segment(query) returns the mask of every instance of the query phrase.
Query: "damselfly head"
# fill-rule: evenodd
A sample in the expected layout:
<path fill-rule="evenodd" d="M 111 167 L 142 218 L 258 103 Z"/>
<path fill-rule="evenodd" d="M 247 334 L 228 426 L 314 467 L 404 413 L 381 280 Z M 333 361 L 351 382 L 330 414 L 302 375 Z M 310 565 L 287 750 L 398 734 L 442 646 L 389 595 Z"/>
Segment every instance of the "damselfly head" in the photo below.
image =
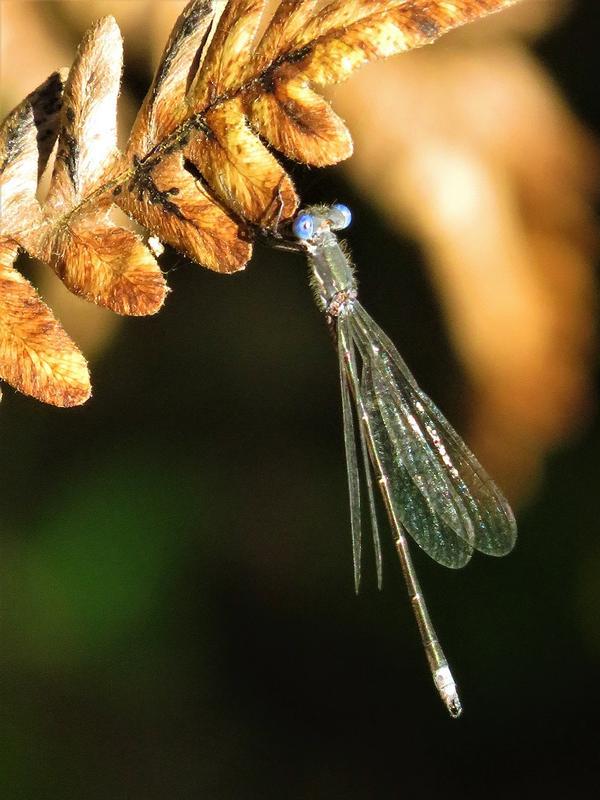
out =
<path fill-rule="evenodd" d="M 342 204 L 334 204 L 330 206 L 319 205 L 309 207 L 299 212 L 292 224 L 292 234 L 301 241 L 310 242 L 317 238 L 322 233 L 329 230 L 342 230 L 349 226 L 352 216 L 350 209 Z"/>

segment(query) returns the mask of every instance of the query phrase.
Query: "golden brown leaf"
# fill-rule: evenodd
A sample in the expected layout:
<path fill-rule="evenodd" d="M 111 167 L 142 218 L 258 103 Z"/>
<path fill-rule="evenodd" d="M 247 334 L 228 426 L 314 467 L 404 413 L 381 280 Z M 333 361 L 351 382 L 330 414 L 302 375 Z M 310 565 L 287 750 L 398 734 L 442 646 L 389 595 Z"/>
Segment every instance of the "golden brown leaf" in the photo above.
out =
<path fill-rule="evenodd" d="M 193 163 L 216 196 L 236 216 L 267 227 L 275 218 L 287 218 L 293 214 L 297 206 L 297 198 L 291 181 L 281 166 L 249 127 L 241 98 L 237 96 L 227 99 L 227 93 L 239 86 L 248 63 L 248 57 L 266 0 L 230 0 L 220 19 L 214 36 L 188 95 L 189 109 L 195 113 L 205 110 L 184 150 L 185 157 Z"/>
<path fill-rule="evenodd" d="M 210 31 L 222 9 L 222 0 L 195 0 L 186 6 L 176 23 L 163 54 L 158 70 L 135 123 L 127 150 L 127 158 L 133 165 L 133 175 L 126 185 L 119 186 L 113 197 L 120 207 L 166 242 L 194 260 L 215 271 L 232 272 L 244 267 L 250 257 L 251 247 L 239 225 L 207 192 L 202 181 L 185 169 L 182 154 L 183 143 L 189 139 L 190 133 L 177 134 L 177 125 L 189 118 L 190 110 L 187 104 L 188 88 L 198 62 L 202 61 Z M 163 140 L 175 131 L 174 146 L 160 147 Z"/>
<path fill-rule="evenodd" d="M 165 282 L 157 262 L 138 236 L 111 223 L 107 216 L 112 200 L 104 189 L 118 165 L 118 151 L 116 145 L 116 108 L 122 60 L 122 44 L 118 27 L 110 16 L 92 27 L 82 41 L 63 93 L 64 110 L 53 176 L 44 208 L 44 220 L 39 229 L 24 233 L 20 240 L 32 254 L 49 263 L 71 291 L 121 314 L 141 315 L 155 313 L 163 304 L 166 292 Z"/>
<path fill-rule="evenodd" d="M 223 11 L 221 1 L 194 0 L 186 6 L 172 33 L 156 77 L 134 129 L 127 154 L 133 166 L 133 177 L 116 202 L 143 224 L 153 224 L 153 232 L 188 254 L 205 252 L 202 262 L 218 269 L 217 259 L 206 255 L 217 235 L 206 218 L 209 196 L 194 204 L 189 189 L 185 192 L 188 209 L 205 217 L 183 219 L 173 192 L 179 185 L 154 184 L 155 169 L 163 157 L 181 149 L 227 214 L 267 228 L 276 220 L 290 219 L 297 207 L 297 198 L 289 177 L 261 142 L 255 131 L 285 155 L 301 162 L 321 166 L 345 159 L 352 153 L 352 141 L 346 126 L 323 98 L 312 90 L 309 83 L 339 81 L 362 63 L 429 42 L 454 26 L 509 4 L 514 0 L 459 0 L 455 3 L 389 0 L 335 0 L 317 12 L 321 4 L 315 0 L 286 0 L 278 6 L 252 56 L 250 55 L 266 0 L 230 0 Z M 234 240 L 244 232 L 230 227 L 226 234 L 240 256 L 244 249 Z M 166 208 L 166 220 L 144 208 L 146 202 Z M 230 257 L 219 269 L 230 272 L 234 265 Z M 175 242 L 176 235 L 185 235 L 187 240 Z"/>
<path fill-rule="evenodd" d="M 266 0 L 229 0 L 221 17 L 214 36 L 208 48 L 205 58 L 189 96 L 190 107 L 196 113 L 202 111 L 219 97 L 240 86 L 242 82 L 246 64 L 250 53 Z"/>
<path fill-rule="evenodd" d="M 192 78 L 196 59 L 201 59 L 205 45 L 205 40 L 215 19 L 216 8 L 223 5 L 223 0 L 202 0 L 188 3 L 177 20 L 163 52 L 157 71 L 135 121 L 128 144 L 127 153 L 130 159 L 141 158 L 173 131 L 175 127 L 189 116 L 190 111 L 187 101 L 187 93 Z"/>
<path fill-rule="evenodd" d="M 207 133 L 199 132 L 185 148 L 185 155 L 199 170 L 211 188 L 227 207 L 239 216 L 267 227 L 274 216 L 289 217 L 297 207 L 297 198 L 292 184 L 284 169 L 248 126 L 239 97 L 220 105 L 206 116 Z"/>
<path fill-rule="evenodd" d="M 47 140 L 55 141 L 55 129 L 52 125 L 60 99 L 63 84 L 56 73 L 32 93 L 7 116 L 0 129 L 0 199 L 1 203 L 0 236 L 18 237 L 20 232 L 39 225 L 41 217 L 39 205 L 36 199 L 38 173 L 42 171 L 48 153 Z M 38 138 L 42 139 L 43 151 L 41 158 L 38 148 Z"/>
<path fill-rule="evenodd" d="M 337 0 L 329 4 L 302 29 L 292 44 L 295 49 L 310 48 L 306 57 L 297 68 L 310 80 L 320 85 L 326 85 L 344 80 L 358 67 L 373 60 L 384 58 L 431 43 L 454 28 L 514 4 L 515 0 L 408 0 Z"/>
<path fill-rule="evenodd" d="M 24 229 L 40 225 L 40 209 L 35 197 L 38 173 L 42 171 L 56 137 L 56 115 L 59 109 L 63 82 L 59 74 L 55 73 L 8 116 L 0 131 L 0 195 L 2 212 L 0 222 L 0 377 L 22 392 L 54 405 L 69 406 L 83 403 L 90 394 L 89 376 L 84 358 L 28 282 L 12 266 L 18 252 L 16 240 Z"/>
<path fill-rule="evenodd" d="M 302 28 L 307 24 L 320 0 L 283 0 L 277 6 L 268 26 L 254 52 L 244 69 L 244 80 L 263 74 L 275 63 L 277 59 L 290 50 L 293 43 Z"/>
<path fill-rule="evenodd" d="M 349 157 L 353 151 L 352 138 L 346 126 L 323 97 L 312 90 L 303 78 L 288 79 L 283 69 L 273 81 L 272 92 L 247 93 L 246 102 L 248 114 L 258 132 L 278 150 L 291 159 L 316 166 L 322 166 L 336 163 Z M 291 216 L 292 211 L 284 216 Z"/>
<path fill-rule="evenodd" d="M 283 169 L 248 126 L 244 104 L 238 95 L 227 99 L 228 91 L 237 89 L 247 68 L 249 51 L 265 4 L 264 0 L 231 0 L 220 18 L 218 26 L 204 58 L 187 96 L 190 112 L 196 115 L 184 153 L 222 203 L 236 216 L 256 224 L 269 225 L 275 217 L 285 219 L 293 214 L 297 206 L 297 198 L 291 181 Z M 288 131 L 281 141 L 289 142 L 289 152 L 300 137 L 298 130 L 302 121 L 297 119 L 294 130 Z M 319 97 L 315 102 L 324 109 L 328 105 Z M 312 119 L 316 117 L 316 109 L 312 108 Z M 201 120 L 197 114 L 204 109 Z M 279 19 L 286 17 L 280 10 Z M 191 3 L 186 13 L 196 5 Z M 286 4 L 285 13 L 292 7 Z M 331 111 L 330 119 L 336 119 Z"/>
<path fill-rule="evenodd" d="M 128 186 L 120 187 L 118 200 L 120 207 L 158 235 L 160 239 L 183 252 L 192 259 L 215 271 L 231 272 L 242 269 L 251 256 L 251 246 L 243 237 L 243 231 L 227 212 L 223 210 L 207 192 L 200 180 L 196 180 L 183 166 L 183 158 L 180 151 L 164 157 L 148 171 L 138 170 L 135 178 Z"/>
<path fill-rule="evenodd" d="M 17 246 L 0 240 L 0 377 L 20 391 L 44 402 L 63 407 L 78 405 L 86 401 L 91 391 L 87 366 L 85 359 L 29 283 L 11 266 L 17 254 Z"/>
<path fill-rule="evenodd" d="M 94 221 L 93 227 L 85 216 L 72 215 L 68 227 L 56 226 L 50 236 L 40 238 L 37 250 L 54 269 L 65 285 L 74 293 L 99 305 L 107 307 L 119 314 L 136 316 L 152 314 L 159 310 L 164 301 L 166 290 L 164 278 L 154 257 L 138 235 L 127 229 L 114 225 L 107 219 Z"/>
<path fill-rule="evenodd" d="M 102 187 L 102 181 L 118 154 L 116 143 L 116 105 L 119 89 L 122 64 L 122 42 L 120 32 L 113 17 L 106 17 L 94 25 L 82 40 L 63 93 L 64 110 L 57 154 L 51 185 L 46 205 L 48 212 L 56 210 L 57 215 L 69 213 L 95 190 Z"/>
<path fill-rule="evenodd" d="M 136 124 L 127 154 L 134 163 L 133 178 L 116 202 L 144 225 L 151 225 L 154 233 L 212 269 L 227 272 L 242 268 L 251 252 L 244 231 L 233 220 L 224 225 L 224 215 L 267 226 L 274 217 L 291 217 L 297 206 L 297 199 L 290 178 L 248 125 L 241 99 L 235 96 L 208 108 L 209 103 L 239 82 L 264 4 L 264 0 L 235 0 L 229 3 L 221 17 L 222 4 L 196 1 L 188 4 L 179 19 L 165 51 L 155 80 Z M 177 169 L 177 160 L 171 160 L 168 170 L 161 170 L 159 161 L 174 150 L 180 150 L 202 179 L 190 182 L 183 169 Z M 144 207 L 145 202 L 165 209 L 165 218 Z M 215 209 L 210 208 L 211 199 L 202 184 L 207 184 L 214 194 Z M 199 20 L 200 30 L 190 34 L 191 20 Z M 211 42 L 209 24 L 214 25 L 221 16 Z M 185 53 L 190 61 L 186 72 L 181 54 Z M 169 141 L 166 145 L 159 142 L 159 131 Z M 173 88 L 168 94 L 160 89 L 165 83 Z M 159 187 L 155 181 L 157 174 L 163 178 Z M 174 96 L 174 111 L 170 105 L 170 94 Z M 165 183 L 166 176 L 179 182 Z M 194 78 L 195 61 L 200 65 Z M 179 190 L 174 199 L 172 189 Z"/>
<path fill-rule="evenodd" d="M 322 99 L 309 88 L 310 83 L 324 85 L 345 80 L 355 69 L 368 62 L 430 43 L 451 29 L 491 12 L 511 5 L 516 0 L 458 0 L 451 2 L 424 0 L 335 0 L 313 16 L 313 2 L 289 3 L 279 8 L 258 45 L 249 69 L 245 73 L 246 81 L 253 77 L 253 84 L 246 91 L 246 106 L 251 122 L 270 143 L 290 157 L 302 162 L 319 166 L 338 162 L 352 154 L 351 137 L 344 124 Z"/>

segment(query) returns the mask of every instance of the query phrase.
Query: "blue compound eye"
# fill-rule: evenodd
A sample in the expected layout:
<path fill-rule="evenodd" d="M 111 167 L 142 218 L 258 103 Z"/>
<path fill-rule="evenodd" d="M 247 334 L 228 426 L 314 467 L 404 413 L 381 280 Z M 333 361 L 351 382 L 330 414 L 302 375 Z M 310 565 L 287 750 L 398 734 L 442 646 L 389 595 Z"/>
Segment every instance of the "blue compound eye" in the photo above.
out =
<path fill-rule="evenodd" d="M 300 213 L 293 222 L 292 229 L 293 233 L 298 239 L 307 240 L 311 238 L 314 232 L 314 218 L 311 214 L 305 213 Z"/>
<path fill-rule="evenodd" d="M 341 230 L 346 228 L 350 225 L 352 218 L 352 214 L 349 208 L 342 204 L 334 204 L 331 208 L 329 216 L 330 216 L 331 227 L 336 230 Z"/>

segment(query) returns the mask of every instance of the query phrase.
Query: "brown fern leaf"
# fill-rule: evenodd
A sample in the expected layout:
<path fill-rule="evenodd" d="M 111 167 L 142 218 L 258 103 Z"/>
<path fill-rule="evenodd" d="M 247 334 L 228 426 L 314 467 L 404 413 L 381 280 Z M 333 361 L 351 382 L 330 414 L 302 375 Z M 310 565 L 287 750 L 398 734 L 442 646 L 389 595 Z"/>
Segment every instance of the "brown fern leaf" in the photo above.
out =
<path fill-rule="evenodd" d="M 297 205 L 297 198 L 290 179 L 282 167 L 249 127 L 238 97 L 223 101 L 226 88 L 246 59 L 247 45 L 252 39 L 263 2 L 229 3 L 216 28 L 224 4 L 218 1 L 194 0 L 184 9 L 170 37 L 155 78 L 137 118 L 127 150 L 132 176 L 126 185 L 119 186 L 115 199 L 119 206 L 165 241 L 211 269 L 223 272 L 231 272 L 244 267 L 252 253 L 243 221 L 266 225 L 274 215 L 291 216 Z M 210 107 L 208 99 L 216 93 L 221 99 Z M 200 96 L 206 115 L 196 113 Z"/>
<path fill-rule="evenodd" d="M 285 0 L 279 6 L 246 69 L 246 82 L 253 76 L 260 76 L 244 94 L 245 107 L 254 127 L 278 150 L 294 160 L 317 166 L 335 163 L 349 157 L 353 149 L 352 138 L 345 125 L 322 96 L 312 90 L 306 78 L 298 68 L 309 52 L 303 47 L 295 48 L 294 43 L 311 18 L 317 4 L 316 0 Z"/>
<path fill-rule="evenodd" d="M 265 4 L 265 0 L 229 0 L 188 95 L 190 109 L 202 122 L 185 151 L 185 156 L 196 166 L 218 198 L 237 215 L 253 223 L 269 226 L 275 217 L 288 218 L 296 211 L 298 201 L 292 182 L 282 167 L 250 128 L 241 100 L 239 88 L 243 82 L 252 46 Z"/>
<path fill-rule="evenodd" d="M 284 169 L 251 129 L 244 113 L 241 98 L 235 97 L 218 105 L 206 114 L 206 130 L 198 132 L 184 149 L 185 157 L 195 165 L 212 190 L 233 213 L 253 223 L 268 227 L 275 215 L 286 219 L 296 211 L 298 200 L 291 181 Z"/>
<path fill-rule="evenodd" d="M 38 179 L 45 167 L 50 153 L 56 141 L 57 131 L 57 117 L 61 108 L 65 74 L 57 72 L 53 74 L 10 113 L 0 127 L 0 240 L 18 242 L 29 230 L 39 227 L 42 221 L 41 210 L 36 195 Z"/>
<path fill-rule="evenodd" d="M 113 189 L 113 197 L 120 207 L 166 242 L 195 260 L 216 271 L 231 272 L 243 267 L 250 258 L 251 247 L 244 237 L 244 231 L 227 210 L 222 209 L 205 187 L 201 176 L 184 169 L 182 147 L 190 140 L 184 124 L 191 117 L 186 95 L 194 73 L 194 67 L 201 58 L 215 21 L 225 3 L 208 0 L 197 0 L 188 4 L 177 21 L 168 41 L 155 77 L 134 124 L 125 156 L 130 169 L 127 182 Z"/>
<path fill-rule="evenodd" d="M 311 85 L 341 81 L 362 63 L 429 43 L 451 28 L 512 4 L 515 0 L 458 0 L 452 3 L 439 0 L 337 0 L 324 4 L 316 0 L 282 0 L 258 44 L 254 40 L 266 0 L 229 0 L 225 8 L 220 0 L 194 0 L 187 5 L 173 31 L 154 82 L 138 118 L 128 150 L 131 179 L 119 189 L 118 204 L 163 239 L 213 269 L 228 272 L 243 267 L 250 254 L 243 225 L 238 227 L 233 220 L 266 227 L 293 216 L 298 201 L 290 178 L 256 133 L 282 153 L 300 162 L 319 166 L 340 161 L 352 153 L 352 141 L 346 126 Z M 174 160 L 167 171 L 172 183 L 159 180 L 161 159 L 181 150 L 185 161 Z M 227 246 L 229 258 L 214 249 L 217 238 Z M 196 180 L 195 186 L 184 177 L 187 168 Z M 218 210 L 211 207 L 211 196 L 218 204 Z"/>
<path fill-rule="evenodd" d="M 62 91 L 62 85 L 58 76 L 51 76 L 38 90 L 30 95 L 7 116 L 0 129 L 0 196 L 1 200 L 0 237 L 8 239 L 18 238 L 23 230 L 40 225 L 41 211 L 36 198 L 37 183 L 40 170 L 40 161 L 37 143 L 38 134 L 32 102 L 35 96 L 42 97 L 54 116 L 56 112 L 56 104 L 60 109 L 60 95 Z"/>
<path fill-rule="evenodd" d="M 127 149 L 130 160 L 141 158 L 161 142 L 189 117 L 189 108 L 186 95 L 198 61 L 202 56 L 207 41 L 218 17 L 218 7 L 223 7 L 226 0 L 197 0 L 188 4 L 181 13 L 172 30 L 164 50 L 154 78 L 133 125 Z"/>
<path fill-rule="evenodd" d="M 83 39 L 63 92 L 63 111 L 53 176 L 43 212 L 42 224 L 35 230 L 23 232 L 20 242 L 33 255 L 50 264 L 71 291 L 121 314 L 142 315 L 155 313 L 165 300 L 166 284 L 156 261 L 137 235 L 112 223 L 108 216 L 113 201 L 106 188 L 119 166 L 119 155 L 116 145 L 116 105 L 119 88 L 122 59 L 121 37 L 115 21 L 109 17 L 96 24 Z"/>
<path fill-rule="evenodd" d="M 47 307 L 41 300 L 29 282 L 11 266 L 18 252 L 17 245 L 0 239 L 0 377 L 18 390 L 37 399 L 57 406 L 68 407 L 85 403 L 91 392 L 88 370 L 85 359 Z"/>
<path fill-rule="evenodd" d="M 429 44 L 452 29 L 488 14 L 514 4 L 515 0 L 454 0 L 450 2 L 439 0 L 337 0 L 327 6 L 302 30 L 293 42 L 293 48 L 311 47 L 299 70 L 307 79 L 319 85 L 326 85 L 344 80 L 356 69 L 369 61 L 390 56 Z"/>
<path fill-rule="evenodd" d="M 513 4 L 516 0 L 456 0 L 449 2 L 438 0 L 335 0 L 311 17 L 315 4 L 312 0 L 289 0 L 280 7 L 281 13 L 275 15 L 257 48 L 249 68 L 245 73 L 245 81 L 254 78 L 254 83 L 244 93 L 247 112 L 253 125 L 272 145 L 290 158 L 318 166 L 335 163 L 349 156 L 352 151 L 351 137 L 344 124 L 324 100 L 310 88 L 311 84 L 326 85 L 344 80 L 356 69 L 365 63 L 429 44 L 453 28 Z M 284 6 L 290 6 L 290 16 L 286 16 Z"/>
<path fill-rule="evenodd" d="M 190 105 L 196 113 L 216 104 L 223 96 L 238 88 L 246 66 L 265 5 L 266 0 L 229 0 L 221 16 L 214 36 L 207 50 L 206 55 L 189 94 Z"/>
<path fill-rule="evenodd" d="M 182 152 L 173 152 L 147 164 L 146 168 L 139 167 L 127 187 L 118 187 L 116 200 L 122 208 L 155 233 L 159 238 L 205 266 L 220 272 L 233 272 L 244 267 L 251 255 L 251 245 L 243 238 L 244 230 L 218 205 L 213 196 L 207 192 L 201 179 L 196 179 L 184 166 Z"/>
<path fill-rule="evenodd" d="M 456 25 L 511 4 L 515 0 L 458 0 L 454 3 L 431 0 L 337 0 L 324 4 L 318 0 L 282 0 L 256 47 L 254 41 L 266 0 L 214 0 L 192 0 L 180 15 L 167 44 L 155 78 L 136 121 L 126 153 L 127 167 L 112 195 L 117 204 L 162 239 L 212 269 L 228 273 L 244 267 L 251 251 L 244 223 L 267 228 L 294 215 L 298 198 L 288 175 L 258 136 L 291 158 L 310 165 L 332 164 L 352 154 L 352 141 L 346 126 L 311 85 L 341 80 L 362 63 L 427 43 Z"/>
<path fill-rule="evenodd" d="M 56 137 L 56 115 L 60 109 L 64 75 L 55 73 L 8 116 L 0 130 L 0 193 L 2 214 L 0 220 L 0 377 L 25 394 L 58 406 L 71 406 L 83 403 L 90 396 L 90 381 L 85 359 L 29 283 L 12 266 L 19 249 L 17 241 L 23 230 L 40 224 L 41 211 L 35 196 L 38 174 L 42 172 Z"/>

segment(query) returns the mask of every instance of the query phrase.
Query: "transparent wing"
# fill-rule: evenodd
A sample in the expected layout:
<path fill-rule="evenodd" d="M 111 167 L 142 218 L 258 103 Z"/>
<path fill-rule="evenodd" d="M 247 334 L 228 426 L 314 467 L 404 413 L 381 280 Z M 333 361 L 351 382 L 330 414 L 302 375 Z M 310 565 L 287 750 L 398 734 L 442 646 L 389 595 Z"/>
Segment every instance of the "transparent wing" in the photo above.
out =
<path fill-rule="evenodd" d="M 340 336 L 338 336 L 338 347 L 343 416 L 344 441 L 347 466 L 347 473 L 349 494 L 355 589 L 358 593 L 361 577 L 361 558 L 362 540 L 360 490 L 360 480 L 357 456 L 352 407 L 345 358 L 345 344 Z"/>
<path fill-rule="evenodd" d="M 406 482 L 406 475 L 425 500 L 428 508 L 438 516 L 441 529 L 451 530 L 470 547 L 491 555 L 500 556 L 510 552 L 516 540 L 516 525 L 511 509 L 504 497 L 459 436 L 430 399 L 422 392 L 391 341 L 357 302 L 352 319 L 352 332 L 363 363 L 363 381 L 372 406 L 376 406 L 383 429 L 379 432 L 383 440 L 387 438 L 390 459 L 397 463 L 396 472 L 403 473 L 401 483 Z M 441 557 L 443 545 L 436 546 L 437 556 L 419 541 L 411 524 L 405 523 L 410 535 L 439 562 L 445 564 Z M 454 551 L 457 545 L 449 540 L 447 548 Z M 400 491 L 411 494 L 405 487 Z"/>
<path fill-rule="evenodd" d="M 472 551 L 475 537 L 473 526 L 461 497 L 449 483 L 446 475 L 447 465 L 440 464 L 429 444 L 417 418 L 407 406 L 393 379 L 382 353 L 381 340 L 372 320 L 368 320 L 374 327 L 362 330 L 360 320 L 352 319 L 353 331 L 362 360 L 366 391 L 383 424 L 381 439 L 393 455 L 396 471 L 402 470 L 404 479 L 408 478 L 407 491 L 416 492 L 426 498 L 428 505 L 447 527 L 466 542 Z"/>
<path fill-rule="evenodd" d="M 344 429 L 348 472 L 356 469 L 356 478 L 348 478 L 349 482 L 353 541 L 356 541 L 355 527 L 358 528 L 359 545 L 354 547 L 355 569 L 355 584 L 357 591 L 360 578 L 360 499 L 354 501 L 352 494 L 359 491 L 359 478 L 356 455 L 351 401 L 352 397 L 357 398 L 359 394 L 358 372 L 353 339 L 349 334 L 346 318 L 342 318 L 338 327 L 338 353 L 342 394 Z M 382 552 L 378 525 L 370 459 L 366 437 L 364 421 L 357 410 L 363 467 L 367 486 L 378 588 L 382 588 Z M 358 513 L 358 527 L 353 519 Z M 359 560 L 358 573 L 356 565 L 357 557 Z"/>
<path fill-rule="evenodd" d="M 458 568 L 463 566 L 470 560 L 474 548 L 466 539 L 458 535 L 448 523 L 437 513 L 429 499 L 414 482 L 406 465 L 401 445 L 391 437 L 383 417 L 371 365 L 364 363 L 361 379 L 361 398 L 369 421 L 372 443 L 380 463 L 381 471 L 388 482 L 390 499 L 393 513 L 420 547 L 438 563 L 451 568 Z"/>

